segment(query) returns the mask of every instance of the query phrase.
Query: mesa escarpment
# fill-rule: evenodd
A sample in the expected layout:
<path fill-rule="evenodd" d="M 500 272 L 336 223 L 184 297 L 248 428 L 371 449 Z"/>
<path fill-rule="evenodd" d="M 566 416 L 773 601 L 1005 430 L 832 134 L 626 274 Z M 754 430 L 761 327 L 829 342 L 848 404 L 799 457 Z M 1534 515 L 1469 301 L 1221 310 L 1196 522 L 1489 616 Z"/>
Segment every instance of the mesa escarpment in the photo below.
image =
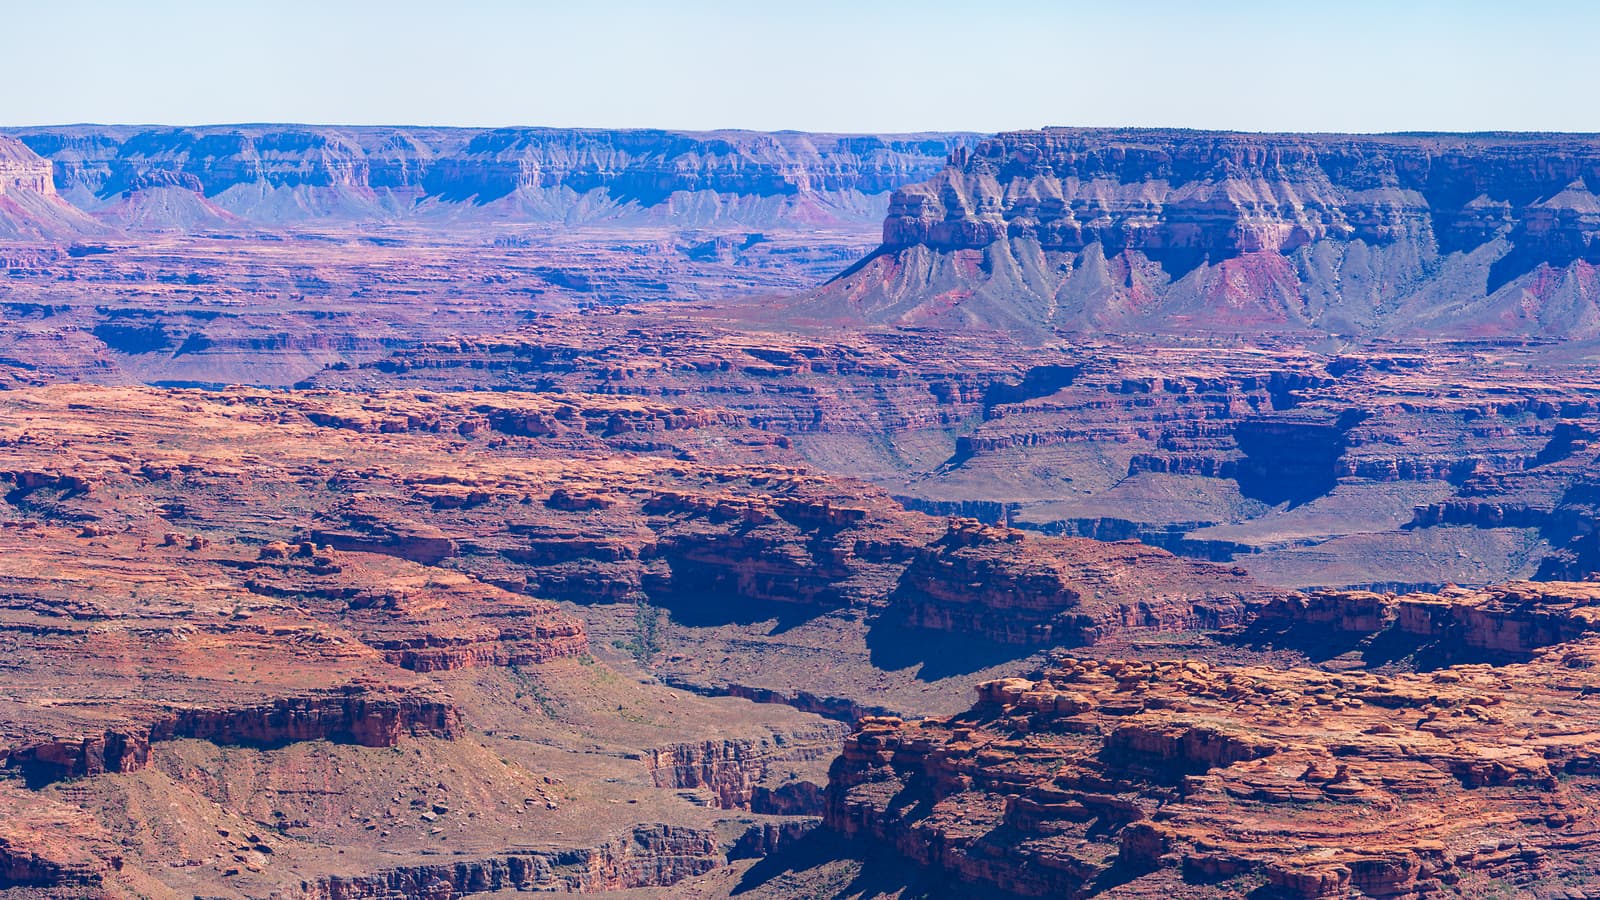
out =
<path fill-rule="evenodd" d="M 11 129 L 8 133 L 53 163 L 57 187 L 77 204 L 129 225 L 140 226 L 134 210 L 149 211 L 153 197 L 194 218 L 172 222 L 182 227 L 227 226 L 227 217 L 257 225 L 289 225 L 315 221 L 418 220 L 445 225 L 500 221 L 659 223 L 682 225 L 817 226 L 881 219 L 890 190 L 932 175 L 951 151 L 975 143 L 975 134 L 860 135 L 529 128 L 475 129 L 256 125 L 159 129 L 91 125 Z"/>
<path fill-rule="evenodd" d="M 35 784 L 107 773 L 136 771 L 147 764 L 152 742 L 191 739 L 221 743 L 269 746 L 298 741 L 332 740 L 372 747 L 394 747 L 403 734 L 457 737 L 460 731 L 458 711 L 438 699 L 354 685 L 343 692 L 275 699 L 266 705 L 240 708 L 187 707 L 162 714 L 149 723 L 135 722 L 83 737 L 31 739 L 26 736 L 11 740 L 12 745 L 0 749 L 0 767 L 15 770 Z"/>
<path fill-rule="evenodd" d="M 1588 310 L 1600 251 L 1594 191 L 1600 187 L 1600 147 L 1591 137 L 1572 135 L 1288 135 L 1146 130 L 1048 129 L 1003 134 L 952 155 L 950 166 L 932 180 L 896 191 L 877 254 L 797 308 L 801 316 L 947 327 L 975 324 L 1039 336 L 1056 329 L 1098 332 L 1161 331 L 1232 333 L 1595 338 Z"/>
<path fill-rule="evenodd" d="M 1072 646 L 1094 643 L 1100 635 L 1132 628 L 1172 631 L 1211 629 L 1244 621 L 1247 595 L 1256 590 L 1241 571 L 1181 560 L 1161 551 L 1132 542 L 1109 544 L 1077 538 L 1039 538 L 1018 530 L 984 525 L 972 520 L 953 520 L 944 538 L 919 550 L 901 582 L 896 596 L 905 620 L 914 626 L 977 635 L 1002 643 Z"/>
<path fill-rule="evenodd" d="M 0 240 L 56 240 L 85 233 L 96 234 L 105 229 L 62 199 L 57 193 L 49 161 L 38 156 L 22 142 L 6 136 L 0 136 Z"/>
<path fill-rule="evenodd" d="M 0 192 L 29 191 L 41 194 L 55 194 L 52 171 L 48 161 L 32 153 L 22 143 L 8 138 L 0 146 L 3 153 L 0 157 Z"/>
<path fill-rule="evenodd" d="M 1403 659 L 1414 665 L 1437 666 L 1448 662 L 1525 661 L 1548 647 L 1586 639 L 1600 627 L 1600 586 L 1589 582 L 1514 582 L 1480 589 L 1449 587 L 1437 593 L 1381 594 L 1365 591 L 1325 591 L 1279 596 L 1253 609 L 1249 626 L 1241 632 L 1254 641 L 1271 640 L 1302 647 L 1319 656 L 1356 650 L 1367 660 L 1381 664 Z"/>

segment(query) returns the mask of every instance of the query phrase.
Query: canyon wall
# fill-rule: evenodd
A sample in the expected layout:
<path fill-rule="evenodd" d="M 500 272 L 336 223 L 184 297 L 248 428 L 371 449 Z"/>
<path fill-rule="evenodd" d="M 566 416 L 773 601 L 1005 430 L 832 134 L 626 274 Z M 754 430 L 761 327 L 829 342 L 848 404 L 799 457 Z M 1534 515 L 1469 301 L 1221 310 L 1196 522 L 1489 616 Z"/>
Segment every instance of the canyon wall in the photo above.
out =
<path fill-rule="evenodd" d="M 876 255 L 810 302 L 812 313 L 923 325 L 979 324 L 1018 330 L 1305 332 L 1595 337 L 1592 310 L 1600 232 L 1600 141 L 1580 135 L 1282 135 L 1149 130 L 1048 129 L 1003 134 L 952 154 L 949 166 L 931 180 L 895 191 Z"/>
<path fill-rule="evenodd" d="M 601 893 L 638 888 L 663 888 L 725 864 L 714 835 L 706 831 L 665 825 L 642 825 L 600 846 L 563 851 L 525 852 L 486 859 L 404 867 L 361 876 L 332 876 L 304 883 L 286 896 L 315 900 L 363 900 L 367 898 L 452 897 L 500 891 L 531 892 Z"/>
<path fill-rule="evenodd" d="M 82 232 L 94 233 L 102 229 L 97 223 L 61 199 L 55 188 L 50 162 L 40 157 L 20 141 L 0 134 L 0 240 L 52 238 Z"/>
<path fill-rule="evenodd" d="M 18 190 L 28 190 L 43 193 L 55 193 L 50 163 L 28 150 L 21 142 L 13 140 L 0 141 L 0 194 Z"/>
<path fill-rule="evenodd" d="M 217 227 L 233 220 L 265 225 L 423 217 L 438 224 L 467 220 L 696 225 L 736 223 L 763 227 L 863 224 L 881 219 L 892 189 L 934 174 L 949 153 L 973 143 L 977 136 L 961 134 L 864 135 L 529 128 L 481 129 L 242 125 L 175 128 L 72 126 L 13 129 L 10 133 L 52 163 L 57 186 L 72 202 L 126 225 L 170 223 Z"/>

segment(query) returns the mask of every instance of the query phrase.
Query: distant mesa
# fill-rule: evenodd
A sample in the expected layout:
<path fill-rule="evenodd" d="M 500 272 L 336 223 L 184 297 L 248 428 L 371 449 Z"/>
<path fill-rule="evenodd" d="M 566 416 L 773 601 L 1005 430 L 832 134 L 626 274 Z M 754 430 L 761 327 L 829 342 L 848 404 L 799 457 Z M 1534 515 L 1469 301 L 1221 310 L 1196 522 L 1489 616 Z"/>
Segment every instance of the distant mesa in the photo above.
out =
<path fill-rule="evenodd" d="M 1038 335 L 1056 330 L 1102 332 L 1217 332 L 1494 338 L 1508 336 L 1600 337 L 1591 299 L 1600 287 L 1600 139 L 1573 135 L 1303 135 L 1055 128 L 1004 134 L 952 154 L 948 166 L 931 179 L 894 192 L 878 251 L 801 305 L 800 312 L 819 318 L 937 327 L 987 327 Z"/>
<path fill-rule="evenodd" d="M 489 129 L 249 125 L 172 128 L 69 126 L 12 129 L 7 133 L 53 164 L 56 185 L 68 201 L 118 227 L 140 230 L 202 230 L 244 225 L 279 227 L 316 222 L 336 223 L 418 221 L 438 227 L 503 223 L 795 226 L 865 225 L 881 221 L 894 188 L 935 175 L 949 154 L 978 142 L 979 135 L 944 133 L 885 135 L 526 128 Z"/>

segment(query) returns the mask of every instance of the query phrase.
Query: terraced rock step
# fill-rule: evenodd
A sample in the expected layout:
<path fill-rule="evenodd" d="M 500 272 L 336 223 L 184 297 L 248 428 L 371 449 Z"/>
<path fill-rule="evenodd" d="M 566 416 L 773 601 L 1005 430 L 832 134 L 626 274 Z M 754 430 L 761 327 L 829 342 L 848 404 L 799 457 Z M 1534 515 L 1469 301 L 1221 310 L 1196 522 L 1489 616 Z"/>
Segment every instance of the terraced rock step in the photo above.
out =
<path fill-rule="evenodd" d="M 134 730 L 112 730 L 80 738 L 55 738 L 0 746 L 0 768 L 16 769 L 33 785 L 112 772 L 134 772 L 148 764 L 151 743 L 192 738 L 216 743 L 276 746 L 299 741 L 333 740 L 373 747 L 393 747 L 403 735 L 431 735 L 451 740 L 463 732 L 458 711 L 442 699 L 351 686 L 347 691 L 275 700 L 271 704 L 250 708 L 198 708 L 173 712 Z"/>
<path fill-rule="evenodd" d="M 907 328 L 850 330 L 828 342 L 794 321 L 756 308 L 705 316 L 637 310 L 549 318 L 533 328 L 492 338 L 423 345 L 367 366 L 317 375 L 318 386 L 370 390 L 399 385 L 442 391 L 464 379 L 509 390 L 578 392 L 718 405 L 820 469 L 870 480 L 912 509 L 1064 535 L 1110 540 L 1132 538 L 1199 559 L 1240 564 L 1264 581 L 1289 587 L 1479 584 L 1524 577 L 1583 578 L 1597 566 L 1590 519 L 1595 448 L 1583 437 L 1600 423 L 1600 391 L 1592 366 L 1571 357 L 1573 346 L 1496 346 L 1420 341 L 1325 355 L 1270 341 L 1263 348 L 1199 346 L 1180 336 L 1024 341 L 1011 334 Z"/>
<path fill-rule="evenodd" d="M 641 825 L 629 833 L 597 847 L 562 851 L 522 851 L 493 858 L 397 868 L 369 875 L 325 877 L 282 896 L 303 900 L 407 900 L 506 891 L 597 893 L 635 888 L 664 888 L 727 863 L 714 833 L 664 825 Z"/>

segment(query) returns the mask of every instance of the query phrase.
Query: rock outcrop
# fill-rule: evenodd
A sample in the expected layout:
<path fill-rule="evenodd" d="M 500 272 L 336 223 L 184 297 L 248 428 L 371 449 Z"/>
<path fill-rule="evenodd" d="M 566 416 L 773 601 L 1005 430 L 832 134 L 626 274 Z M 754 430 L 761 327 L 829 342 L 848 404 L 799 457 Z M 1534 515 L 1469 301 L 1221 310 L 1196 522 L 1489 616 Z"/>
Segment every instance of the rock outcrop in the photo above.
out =
<path fill-rule="evenodd" d="M 973 635 L 1000 643 L 1071 646 L 1093 643 L 1099 636 L 1128 630 L 1177 631 L 1219 627 L 1244 621 L 1246 610 L 1243 596 L 1257 589 L 1239 570 L 1178 559 L 1165 552 L 1132 541 L 1113 544 L 1074 538 L 1048 538 L 970 520 L 954 519 L 943 538 L 920 550 L 900 581 L 893 613 L 913 627 Z"/>
<path fill-rule="evenodd" d="M 1285 897 L 1420 897 L 1451 891 L 1472 895 L 1491 882 L 1535 891 L 1537 885 L 1591 881 L 1596 812 L 1586 798 L 1598 746 L 1592 730 L 1578 724 L 1598 652 L 1591 639 L 1509 667 L 1464 666 L 1422 675 L 1394 676 L 1264 667 L 1216 667 L 1197 662 L 1063 661 L 1038 680 L 1012 679 L 980 684 L 978 704 L 962 716 L 918 721 L 864 719 L 834 766 L 827 798 L 827 826 L 869 846 L 863 852 L 890 851 L 980 890 L 1008 896 L 1076 896 L 1116 883 L 1128 892 L 1181 879 L 1196 896 L 1237 896 L 1259 886 Z"/>
<path fill-rule="evenodd" d="M 1580 640 L 1600 630 L 1600 584 L 1585 582 L 1521 582 L 1476 589 L 1450 587 L 1436 593 L 1382 594 L 1364 591 L 1327 591 L 1276 597 L 1254 609 L 1247 632 L 1260 639 L 1275 636 L 1314 647 L 1319 643 L 1335 645 L 1358 637 L 1370 652 L 1397 656 L 1402 654 L 1434 664 L 1446 661 L 1526 660 L 1550 646 Z"/>
<path fill-rule="evenodd" d="M 19 786 L 7 780 L 0 780 L 0 802 L 7 813 L 0 821 L 0 892 L 10 889 L 71 891 L 88 897 L 99 893 L 124 865 L 123 854 L 113 836 L 87 812 Z"/>
<path fill-rule="evenodd" d="M 130 730 L 112 730 L 80 738 L 59 738 L 0 746 L 0 769 L 16 770 L 34 784 L 107 773 L 136 771 L 147 764 L 152 742 L 193 738 L 223 744 L 244 744 L 270 747 L 298 741 L 328 740 L 348 742 L 371 747 L 391 747 L 406 734 L 426 734 L 449 739 L 458 736 L 462 728 L 457 711 L 441 699 L 377 691 L 355 686 L 343 693 L 274 700 L 270 705 L 250 708 L 199 708 L 177 711 Z"/>
<path fill-rule="evenodd" d="M 709 791 L 721 809 L 748 809 L 769 813 L 781 812 L 791 815 L 818 815 L 821 805 L 811 806 L 806 801 L 820 797 L 820 785 L 799 779 L 786 779 L 781 769 L 786 765 L 832 759 L 847 729 L 840 725 L 803 733 L 773 735 L 770 739 L 715 740 L 686 744 L 676 744 L 654 750 L 646 760 L 657 787 Z"/>

